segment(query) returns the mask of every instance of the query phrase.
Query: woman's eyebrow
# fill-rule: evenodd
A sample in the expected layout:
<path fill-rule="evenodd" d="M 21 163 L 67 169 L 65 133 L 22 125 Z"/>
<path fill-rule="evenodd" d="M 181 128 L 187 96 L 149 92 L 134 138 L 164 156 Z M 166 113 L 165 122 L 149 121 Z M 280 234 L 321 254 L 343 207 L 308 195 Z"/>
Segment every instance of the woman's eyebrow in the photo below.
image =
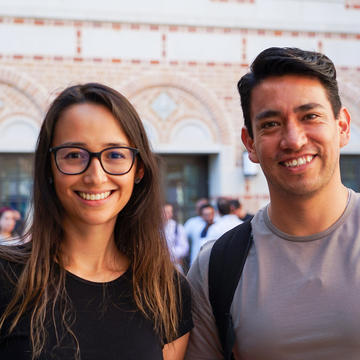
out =
<path fill-rule="evenodd" d="M 101 144 L 105 147 L 118 147 L 129 146 L 129 144 L 122 142 L 112 142 L 110 143 Z"/>
<path fill-rule="evenodd" d="M 86 145 L 86 143 L 78 142 L 73 142 L 69 141 L 69 142 L 62 143 L 61 146 L 80 146 L 85 147 Z"/>
<path fill-rule="evenodd" d="M 107 143 L 104 143 L 100 145 L 105 148 L 108 147 L 118 147 L 129 146 L 129 144 L 122 142 L 111 142 Z M 89 145 L 87 143 L 79 142 L 67 141 L 69 142 L 62 143 L 61 146 L 78 146 L 85 147 Z"/>

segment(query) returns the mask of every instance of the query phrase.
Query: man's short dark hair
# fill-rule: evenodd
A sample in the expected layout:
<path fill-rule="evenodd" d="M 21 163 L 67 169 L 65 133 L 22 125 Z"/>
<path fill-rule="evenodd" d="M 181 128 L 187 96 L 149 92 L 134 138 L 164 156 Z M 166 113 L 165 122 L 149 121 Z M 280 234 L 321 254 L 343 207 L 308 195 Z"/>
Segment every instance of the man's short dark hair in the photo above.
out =
<path fill-rule="evenodd" d="M 223 198 L 219 198 L 217 201 L 217 207 L 218 211 L 222 216 L 225 215 L 230 214 L 231 211 L 229 199 Z"/>
<path fill-rule="evenodd" d="M 234 209 L 239 209 L 241 206 L 241 204 L 238 199 L 231 199 L 230 201 L 229 199 L 230 207 L 232 207 Z"/>
<path fill-rule="evenodd" d="M 209 203 L 205 203 L 207 204 L 203 204 L 199 209 L 199 213 L 202 214 L 203 209 L 207 208 L 211 208 L 214 209 L 214 207 Z"/>
<path fill-rule="evenodd" d="M 319 80 L 324 87 L 335 117 L 338 117 L 341 107 L 341 101 L 339 95 L 336 77 L 336 70 L 332 61 L 325 55 L 317 52 L 307 51 L 296 48 L 287 48 L 271 47 L 261 52 L 255 59 L 251 65 L 250 71 L 241 78 L 238 83 L 238 90 L 240 95 L 245 125 L 250 136 L 253 137 L 253 132 L 250 114 L 251 98 L 252 90 L 265 79 L 272 76 L 297 75 L 315 78 Z"/>

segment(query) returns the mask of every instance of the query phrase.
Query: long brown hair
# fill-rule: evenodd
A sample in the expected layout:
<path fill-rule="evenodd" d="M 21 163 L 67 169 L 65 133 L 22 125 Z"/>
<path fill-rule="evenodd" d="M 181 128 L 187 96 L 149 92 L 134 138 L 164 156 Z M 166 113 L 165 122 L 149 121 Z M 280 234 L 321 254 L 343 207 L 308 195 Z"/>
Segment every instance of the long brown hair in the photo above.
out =
<path fill-rule="evenodd" d="M 93 103 L 105 106 L 119 122 L 131 144 L 139 150 L 137 164 L 143 167 L 144 175 L 140 183 L 135 186 L 130 200 L 118 215 L 114 231 L 114 237 L 118 249 L 127 255 L 130 260 L 134 297 L 138 308 L 146 316 L 154 320 L 155 328 L 161 338 L 171 341 L 175 338 L 178 320 L 179 300 L 178 282 L 173 280 L 177 277 L 171 261 L 163 231 L 162 204 L 159 183 L 159 175 L 156 157 L 152 152 L 143 126 L 136 111 L 126 98 L 112 88 L 96 83 L 68 87 L 53 101 L 46 115 L 39 134 L 35 156 L 33 199 L 33 222 L 29 232 L 26 236 L 31 238 L 31 246 L 26 246 L 21 250 L 0 249 L 0 256 L 25 264 L 23 270 L 18 278 L 14 295 L 0 320 L 0 330 L 5 320 L 12 316 L 10 331 L 12 331 L 25 311 L 31 310 L 31 338 L 33 349 L 33 358 L 39 356 L 44 346 L 46 334 L 45 323 L 49 303 L 53 314 L 57 301 L 63 303 L 61 317 L 63 324 L 77 342 L 75 334 L 71 330 L 72 319 L 70 303 L 66 301 L 65 280 L 66 273 L 62 266 L 62 261 L 60 249 L 63 237 L 62 220 L 64 211 L 52 184 L 51 155 L 49 151 L 52 144 L 56 124 L 63 112 L 72 105 L 86 103 Z M 55 271 L 56 263 L 60 264 L 60 271 Z"/>

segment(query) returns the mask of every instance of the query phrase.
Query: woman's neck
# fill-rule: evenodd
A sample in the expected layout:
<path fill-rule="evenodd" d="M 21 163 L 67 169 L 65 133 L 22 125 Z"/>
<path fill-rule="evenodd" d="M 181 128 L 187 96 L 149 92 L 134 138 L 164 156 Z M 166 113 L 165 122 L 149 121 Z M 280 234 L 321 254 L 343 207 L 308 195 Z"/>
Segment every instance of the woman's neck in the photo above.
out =
<path fill-rule="evenodd" d="M 114 240 L 114 231 L 113 227 L 100 225 L 94 226 L 75 226 L 72 224 L 65 227 L 65 234 L 62 246 L 62 256 L 65 269 L 74 274 L 80 277 L 91 281 L 104 282 L 113 280 L 123 274 L 127 269 L 129 265 L 129 261 L 127 257 L 119 251 Z"/>

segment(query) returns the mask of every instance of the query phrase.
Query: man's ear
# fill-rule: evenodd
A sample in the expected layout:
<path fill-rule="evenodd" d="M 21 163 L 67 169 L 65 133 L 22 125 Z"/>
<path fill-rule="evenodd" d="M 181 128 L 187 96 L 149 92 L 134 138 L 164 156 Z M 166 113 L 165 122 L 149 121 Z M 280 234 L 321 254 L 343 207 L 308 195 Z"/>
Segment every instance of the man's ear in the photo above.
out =
<path fill-rule="evenodd" d="M 340 111 L 337 121 L 338 121 L 339 130 L 340 138 L 340 147 L 344 147 L 349 142 L 350 136 L 350 127 L 351 117 L 348 111 L 344 106 Z"/>
<path fill-rule="evenodd" d="M 243 143 L 248 151 L 249 157 L 250 160 L 255 163 L 259 163 L 258 156 L 257 158 L 256 150 L 254 146 L 254 141 L 252 137 L 250 136 L 248 131 L 246 127 L 243 127 L 242 130 L 241 136 Z"/>

